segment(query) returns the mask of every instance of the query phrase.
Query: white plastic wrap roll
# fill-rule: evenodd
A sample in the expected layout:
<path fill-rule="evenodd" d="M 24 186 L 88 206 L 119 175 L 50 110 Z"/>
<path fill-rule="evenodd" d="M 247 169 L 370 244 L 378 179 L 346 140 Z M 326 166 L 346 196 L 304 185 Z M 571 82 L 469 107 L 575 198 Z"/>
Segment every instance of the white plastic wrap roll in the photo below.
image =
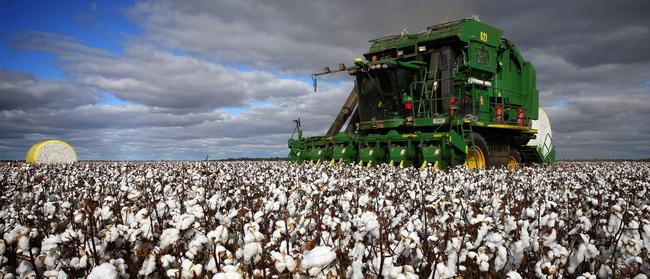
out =
<path fill-rule="evenodd" d="M 532 128 L 537 130 L 536 138 L 529 141 L 527 145 L 530 146 L 536 146 L 540 148 L 542 152 L 543 156 L 547 156 L 552 149 L 552 131 L 550 121 L 548 116 L 542 108 L 539 108 L 539 116 L 537 120 L 532 120 Z"/>

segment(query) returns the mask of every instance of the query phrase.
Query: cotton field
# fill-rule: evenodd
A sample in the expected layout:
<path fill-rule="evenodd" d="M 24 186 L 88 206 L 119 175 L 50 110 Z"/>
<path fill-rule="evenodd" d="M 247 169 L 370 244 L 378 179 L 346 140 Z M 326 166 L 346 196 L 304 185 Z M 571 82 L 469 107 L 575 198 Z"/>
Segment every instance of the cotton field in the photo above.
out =
<path fill-rule="evenodd" d="M 356 166 L 301 165 L 285 162 L 241 162 L 105 162 L 34 166 L 17 162 L 0 164 L 0 233 L 0 278 L 291 278 L 313 277 L 326 278 L 576 278 L 646 278 L 650 271 L 650 163 L 632 162 L 563 162 L 544 167 L 525 167 L 513 171 L 497 169 L 472 172 L 460 167 L 447 172 L 383 166 L 368 168 Z"/>

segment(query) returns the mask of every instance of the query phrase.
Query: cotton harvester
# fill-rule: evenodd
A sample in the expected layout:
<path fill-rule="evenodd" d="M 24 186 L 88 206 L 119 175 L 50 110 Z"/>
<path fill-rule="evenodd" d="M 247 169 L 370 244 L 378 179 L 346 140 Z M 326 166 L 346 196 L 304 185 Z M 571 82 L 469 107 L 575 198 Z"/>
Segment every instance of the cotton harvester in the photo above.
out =
<path fill-rule="evenodd" d="M 312 76 L 344 71 L 355 77 L 355 85 L 326 135 L 315 137 L 303 137 L 299 120 L 288 144 L 290 149 L 289 160 L 296 162 L 345 162 L 366 165 L 388 163 L 403 166 L 431 166 L 442 169 L 465 163 L 471 169 L 499 166 L 513 168 L 523 163 L 551 163 L 555 158 L 549 119 L 540 107 L 534 67 L 523 58 L 512 42 L 502 37 L 502 31 L 470 17 L 429 27 L 423 32 L 415 34 L 402 33 L 372 40 L 370 48 L 363 58 L 356 58 L 352 66 L 339 65 L 334 71 L 326 67 L 324 72 Z M 340 132 L 346 122 L 345 130 Z"/>

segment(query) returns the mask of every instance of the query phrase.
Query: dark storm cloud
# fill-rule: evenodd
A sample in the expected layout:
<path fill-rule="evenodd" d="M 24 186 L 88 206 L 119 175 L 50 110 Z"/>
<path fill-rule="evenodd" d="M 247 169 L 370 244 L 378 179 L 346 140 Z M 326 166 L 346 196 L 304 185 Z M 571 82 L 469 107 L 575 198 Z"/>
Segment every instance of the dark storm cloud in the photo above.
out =
<path fill-rule="evenodd" d="M 126 46 L 124 55 L 119 55 L 88 47 L 70 38 L 42 32 L 29 32 L 12 37 L 9 41 L 14 48 L 50 52 L 58 55 L 57 62 L 66 73 L 72 77 L 75 83 L 111 92 L 121 99 L 148 106 L 183 109 L 198 109 L 209 110 L 222 107 L 241 106 L 253 100 L 264 100 L 272 97 L 295 96 L 302 94 L 308 90 L 307 84 L 289 79 L 283 79 L 264 71 L 242 71 L 189 56 L 175 55 L 146 44 L 130 44 Z"/>
<path fill-rule="evenodd" d="M 99 94 L 85 87 L 76 86 L 66 82 L 58 80 L 49 80 L 37 79 L 32 74 L 13 72 L 0 69 L 0 111 L 17 109 L 28 110 L 43 108 L 61 109 L 72 108 L 82 105 L 96 103 L 100 98 Z"/>
<path fill-rule="evenodd" d="M 642 0 L 620 1 L 529 1 L 477 1 L 475 8 L 480 11 L 481 18 L 505 30 L 505 36 L 514 40 L 520 48 L 525 49 L 537 48 L 562 57 L 571 63 L 581 67 L 588 67 L 603 64 L 638 63 L 650 62 L 650 38 L 650 18 L 646 15 L 650 7 L 650 2 Z"/>
<path fill-rule="evenodd" d="M 550 114 L 559 158 L 633 158 L 650 157 L 650 85 L 650 33 L 650 17 L 645 16 L 650 1 L 388 1 L 252 1 L 139 1 L 128 12 L 129 17 L 142 27 L 143 33 L 129 37 L 120 54 L 86 46 L 77 40 L 55 34 L 34 31 L 14 34 L 6 41 L 15 49 L 50 52 L 56 55 L 56 62 L 70 81 L 44 80 L 12 72 L 0 73 L 3 106 L 0 111 L 0 150 L 4 157 L 20 158 L 31 143 L 50 137 L 63 137 L 77 146 L 84 159 L 201 159 L 207 154 L 218 157 L 287 155 L 286 141 L 293 129 L 291 120 L 301 116 L 306 136 L 322 134 L 329 126 L 353 83 L 347 82 L 341 89 L 322 82 L 318 93 L 312 95 L 309 82 L 282 77 L 304 75 L 341 62 L 349 63 L 368 48 L 368 40 L 407 29 L 412 32 L 424 30 L 427 26 L 476 14 L 485 22 L 504 30 L 504 36 L 512 40 L 537 69 L 540 104 Z M 98 90 L 109 91 L 119 98 L 136 104 L 123 106 L 96 104 Z M 225 113 L 225 107 L 243 107 L 243 112 L 232 115 Z M 338 75 L 336 81 L 351 81 L 348 76 Z"/>
<path fill-rule="evenodd" d="M 142 37 L 162 43 L 166 46 L 213 56 L 223 60 L 247 63 L 260 67 L 267 67 L 304 73 L 311 73 L 324 66 L 351 61 L 366 50 L 368 40 L 391 33 L 399 33 L 405 28 L 415 31 L 423 30 L 426 26 L 443 21 L 467 16 L 471 13 L 464 1 L 423 1 L 419 2 L 379 1 L 178 1 L 150 1 L 137 3 L 131 12 L 132 18 L 143 25 L 148 32 Z"/>

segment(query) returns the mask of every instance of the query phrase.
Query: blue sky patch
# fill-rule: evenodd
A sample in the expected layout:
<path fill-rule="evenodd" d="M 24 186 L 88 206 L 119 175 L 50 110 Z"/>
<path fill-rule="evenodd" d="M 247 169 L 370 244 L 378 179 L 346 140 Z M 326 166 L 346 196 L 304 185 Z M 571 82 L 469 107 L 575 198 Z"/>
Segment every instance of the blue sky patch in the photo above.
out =
<path fill-rule="evenodd" d="M 101 93 L 102 99 L 99 103 L 100 104 L 107 105 L 120 106 L 131 105 L 135 103 L 125 100 L 121 99 L 117 97 L 113 94 L 105 91 Z"/>
<path fill-rule="evenodd" d="M 65 1 L 43 1 L 36 4 L 31 1 L 3 1 L 0 5 L 0 16 L 3 20 L 0 26 L 0 68 L 31 73 L 40 78 L 56 78 L 65 79 L 65 75 L 56 67 L 54 55 L 45 53 L 25 50 L 16 50 L 7 45 L 6 41 L 9 35 L 23 32 L 34 31 L 49 32 L 73 38 L 90 47 L 99 48 L 118 53 L 123 53 L 123 40 L 142 31 L 137 26 L 127 20 L 126 15 L 127 8 L 132 5 L 134 1 L 101 1 L 87 2 Z"/>

